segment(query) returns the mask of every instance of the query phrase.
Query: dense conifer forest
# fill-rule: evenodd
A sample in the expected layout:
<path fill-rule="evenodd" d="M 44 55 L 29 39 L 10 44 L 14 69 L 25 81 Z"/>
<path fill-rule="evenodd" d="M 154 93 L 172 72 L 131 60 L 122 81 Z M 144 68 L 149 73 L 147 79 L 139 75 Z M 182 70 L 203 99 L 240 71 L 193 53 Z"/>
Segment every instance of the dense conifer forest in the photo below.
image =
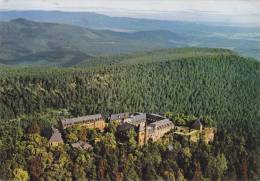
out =
<path fill-rule="evenodd" d="M 259 139 L 260 125 L 257 115 L 259 108 L 259 63 L 254 60 L 242 57 L 229 50 L 217 49 L 202 49 L 191 48 L 187 49 L 173 49 L 128 55 L 94 58 L 71 68 L 53 68 L 47 67 L 21 68 L 5 67 L 0 69 L 0 116 L 1 120 L 0 133 L 0 178 L 6 179 L 21 178 L 36 180 L 50 179 L 71 180 L 85 179 L 94 180 L 192 180 L 216 180 L 259 179 Z M 111 123 L 104 133 L 93 130 L 73 132 L 76 140 L 87 139 L 94 145 L 94 150 L 86 152 L 74 150 L 68 146 L 53 148 L 47 147 L 47 140 L 51 126 L 55 125 L 61 117 L 66 117 L 100 113 L 106 115 L 113 113 L 138 111 L 161 113 L 170 112 L 174 115 L 191 116 L 195 117 L 206 116 L 211 117 L 218 130 L 215 141 L 208 145 L 202 142 L 192 143 L 185 140 L 176 141 L 171 133 L 158 143 L 150 143 L 143 147 L 138 147 L 133 139 L 133 135 L 129 133 L 129 144 L 125 145 L 118 144 L 115 134 L 115 125 Z M 170 118 L 174 121 L 179 116 L 173 116 Z"/>

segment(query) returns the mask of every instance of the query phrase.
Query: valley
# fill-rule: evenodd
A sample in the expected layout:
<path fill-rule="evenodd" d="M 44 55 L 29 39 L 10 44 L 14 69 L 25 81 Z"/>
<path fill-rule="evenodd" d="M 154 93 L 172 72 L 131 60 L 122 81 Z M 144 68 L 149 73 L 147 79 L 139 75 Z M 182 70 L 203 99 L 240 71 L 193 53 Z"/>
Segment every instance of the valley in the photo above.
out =
<path fill-rule="evenodd" d="M 169 43 L 167 39 L 171 38 L 174 39 L 181 39 L 177 35 L 168 31 L 155 31 L 132 33 L 122 33 L 105 30 L 95 30 L 63 24 L 45 23 L 38 23 L 19 18 L 6 23 L 0 23 L 0 42 L 1 46 L 0 55 L 0 63 L 8 65 L 44 65 L 71 66 L 76 64 L 91 57 L 96 56 L 108 55 L 125 53 L 138 52 L 147 50 L 160 49 L 168 47 L 174 47 L 174 45 Z M 143 34 L 147 34 L 147 36 L 143 36 Z"/>
<path fill-rule="evenodd" d="M 70 67 L 91 57 L 130 53 L 135 53 L 144 51 L 159 50 L 164 48 L 191 47 L 226 48 L 247 56 L 259 59 L 260 45 L 260 31 L 258 27 L 243 27 L 205 24 L 201 23 L 139 19 L 111 17 L 94 13 L 79 13 L 52 11 L 48 12 L 36 11 L 17 11 L 19 12 L 8 11 L 6 12 L 0 12 L 0 43 L 1 47 L 0 54 L 0 63 L 7 65 L 38 66 L 46 65 Z"/>

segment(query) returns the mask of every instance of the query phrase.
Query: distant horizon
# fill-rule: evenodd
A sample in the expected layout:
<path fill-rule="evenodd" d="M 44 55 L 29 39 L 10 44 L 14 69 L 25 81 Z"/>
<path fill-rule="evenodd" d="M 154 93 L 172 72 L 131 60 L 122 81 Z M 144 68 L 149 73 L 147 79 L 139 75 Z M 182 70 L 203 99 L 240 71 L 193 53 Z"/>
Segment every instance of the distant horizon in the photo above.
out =
<path fill-rule="evenodd" d="M 75 11 L 57 10 L 44 10 L 40 9 L 24 10 L 10 10 L 0 9 L 0 13 L 3 12 L 51 12 L 70 13 L 87 13 L 101 15 L 114 18 L 127 18 L 148 20 L 157 21 L 179 22 L 184 22 L 198 24 L 208 24 L 217 26 L 221 25 L 222 26 L 227 26 L 234 27 L 239 26 L 256 28 L 260 27 L 260 24 L 256 23 L 256 24 L 234 23 L 222 22 L 221 21 L 217 22 L 207 21 L 201 21 L 183 20 L 178 19 L 174 20 L 164 19 L 148 17 L 139 17 L 123 16 L 117 16 L 103 13 L 94 11 Z M 25 19 L 30 20 L 30 19 L 22 17 L 20 18 Z M 2 21 L 1 18 L 1 14 L 0 17 L 0 22 Z M 19 18 L 15 18 L 13 19 L 17 19 Z"/>
<path fill-rule="evenodd" d="M 101 14 L 113 17 L 123 17 L 143 19 L 163 20 L 172 21 L 201 22 L 216 24 L 234 25 L 253 26 L 260 26 L 260 3 L 256 0 L 232 0 L 228 1 L 220 0 L 198 0 L 195 2 L 192 0 L 185 0 L 181 1 L 177 0 L 138 0 L 110 0 L 112 1 L 98 0 L 48 0 L 0 0 L 0 11 L 48 11 L 71 12 L 85 12 Z"/>

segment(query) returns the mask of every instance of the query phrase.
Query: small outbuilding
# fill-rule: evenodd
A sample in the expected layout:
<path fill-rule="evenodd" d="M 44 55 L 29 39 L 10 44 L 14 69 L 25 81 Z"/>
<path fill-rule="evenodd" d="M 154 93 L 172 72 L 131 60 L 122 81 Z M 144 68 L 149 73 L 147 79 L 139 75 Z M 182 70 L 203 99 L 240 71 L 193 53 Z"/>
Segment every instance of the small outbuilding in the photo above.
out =
<path fill-rule="evenodd" d="M 64 140 L 63 142 L 62 136 L 58 129 L 54 128 L 52 128 L 53 132 L 53 133 L 50 139 L 49 140 L 48 144 L 50 145 L 48 146 L 58 146 L 64 144 Z"/>
<path fill-rule="evenodd" d="M 93 149 L 92 145 L 91 145 L 88 143 L 83 141 L 79 141 L 70 145 L 74 148 L 75 148 L 87 150 L 89 150 Z"/>

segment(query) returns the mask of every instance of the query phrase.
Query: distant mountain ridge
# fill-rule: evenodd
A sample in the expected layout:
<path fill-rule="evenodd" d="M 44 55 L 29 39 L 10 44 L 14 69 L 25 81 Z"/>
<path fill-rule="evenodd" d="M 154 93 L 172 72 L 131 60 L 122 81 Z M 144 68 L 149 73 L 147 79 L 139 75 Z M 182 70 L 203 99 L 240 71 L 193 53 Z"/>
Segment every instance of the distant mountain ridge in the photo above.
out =
<path fill-rule="evenodd" d="M 170 32 L 182 37 L 179 39 L 176 35 L 174 38 L 164 39 L 166 38 L 165 32 L 160 32 L 165 38 L 163 38 L 164 42 L 159 41 L 165 45 L 160 48 L 167 47 L 189 47 L 198 47 L 221 48 L 230 49 L 241 53 L 245 55 L 260 59 L 260 27 L 248 27 L 230 26 L 219 24 L 199 23 L 193 22 L 171 21 L 144 19 L 139 19 L 123 17 L 112 17 L 91 12 L 73 12 L 51 11 L 40 11 L 36 10 L 34 11 L 0 11 L 0 21 L 6 22 L 14 19 L 21 18 L 39 22 L 65 24 L 79 26 L 92 29 L 109 30 L 115 32 L 136 32 L 136 35 L 122 35 L 126 38 L 138 39 L 137 37 L 141 38 L 140 41 L 144 41 L 142 36 L 145 36 L 145 41 L 151 39 L 146 36 L 155 37 L 153 39 L 162 40 L 161 36 L 154 32 L 151 36 L 149 34 L 150 31 L 168 31 L 166 34 Z M 119 50 L 118 53 L 124 53 L 124 51 Z M 138 33 L 141 31 L 145 31 L 147 33 Z M 154 44 L 150 40 L 150 45 Z M 140 51 L 144 48 L 140 47 Z"/>
<path fill-rule="evenodd" d="M 109 29 L 121 31 L 146 31 L 158 29 L 159 30 L 166 30 L 170 31 L 177 32 L 183 31 L 183 33 L 208 32 L 217 31 L 221 30 L 227 32 L 236 30 L 236 32 L 243 31 L 248 31 L 253 28 L 246 27 L 236 27 L 221 25 L 214 26 L 214 25 L 207 23 L 202 23 L 178 21 L 158 20 L 137 18 L 121 17 L 113 17 L 93 12 L 77 12 L 55 11 L 29 10 L 27 11 L 0 11 L 0 21 L 9 21 L 13 19 L 22 18 L 34 21 L 43 22 L 50 22 L 67 24 L 97 29 Z M 187 29 L 188 25 L 191 28 Z M 252 27 L 256 29 L 259 27 Z"/>
<path fill-rule="evenodd" d="M 7 22 L 0 22 L 0 42 L 1 46 L 0 55 L 0 63 L 5 64 L 11 64 L 15 65 L 20 64 L 49 64 L 65 66 L 70 66 L 84 60 L 94 56 L 107 55 L 125 53 L 157 49 L 176 46 L 167 40 L 176 40 L 185 39 L 175 33 L 167 31 L 157 31 L 141 32 L 129 33 L 115 32 L 107 30 L 96 30 L 74 26 L 66 24 L 50 23 L 42 23 L 30 21 L 22 18 L 18 18 Z"/>

